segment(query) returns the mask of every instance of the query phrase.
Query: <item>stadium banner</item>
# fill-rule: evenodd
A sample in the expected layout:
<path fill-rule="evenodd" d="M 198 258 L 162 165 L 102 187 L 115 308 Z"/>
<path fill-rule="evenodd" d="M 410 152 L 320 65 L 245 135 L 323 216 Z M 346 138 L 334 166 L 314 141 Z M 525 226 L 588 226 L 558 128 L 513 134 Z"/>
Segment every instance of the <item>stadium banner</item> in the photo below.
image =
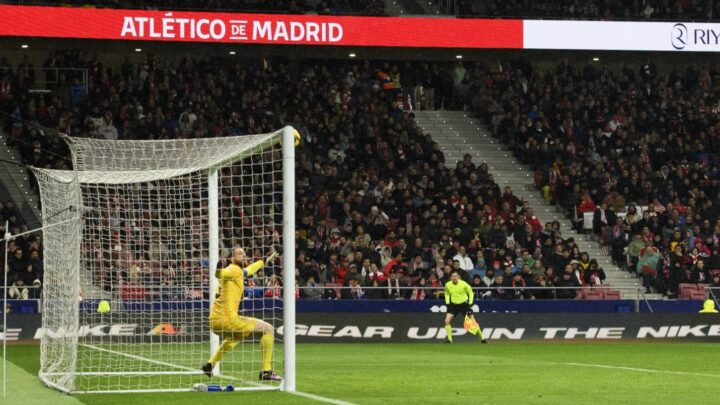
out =
<path fill-rule="evenodd" d="M 720 315 L 712 314 L 536 314 L 478 314 L 477 318 L 486 338 L 493 340 L 515 341 L 530 340 L 562 341 L 575 340 L 617 340 L 630 339 L 654 341 L 669 339 L 683 340 L 720 341 Z M 296 333 L 298 342 L 422 342 L 443 341 L 446 337 L 442 315 L 426 313 L 404 314 L 396 313 L 359 314 L 355 313 L 334 314 L 306 313 L 297 316 Z M 194 322 L 195 326 L 178 324 L 163 318 L 162 314 L 154 313 L 149 317 L 138 317 L 133 314 L 113 314 L 113 323 L 81 324 L 79 331 L 56 331 L 44 330 L 41 326 L 41 314 L 12 314 L 8 316 L 8 341 L 37 341 L 45 335 L 64 336 L 76 335 L 81 339 L 88 337 L 102 337 L 110 341 L 124 342 L 133 341 L 138 343 L 183 341 L 207 341 L 209 332 L 204 322 Z M 456 320 L 453 332 L 456 341 L 477 341 L 477 336 L 469 335 L 461 325 L 461 320 Z M 281 325 L 276 325 L 278 335 L 285 333 Z"/>
<path fill-rule="evenodd" d="M 373 17 L 262 14 L 135 10 L 24 6 L 0 6 L 0 36 L 125 40 L 173 41 L 217 43 L 306 45 L 447 48 L 523 48 L 523 20 Z"/>
<path fill-rule="evenodd" d="M 635 312 L 636 301 L 628 299 L 622 300 L 477 300 L 473 307 L 475 312 L 490 313 L 494 312 L 501 313 L 626 313 Z M 441 313 L 446 311 L 444 300 L 317 300 L 301 299 L 296 302 L 296 310 L 300 313 L 310 312 L 331 313 L 357 313 L 390 312 L 404 313 L 411 312 L 426 312 Z M 127 300 L 114 303 L 116 309 L 125 312 L 150 312 L 207 311 L 210 303 L 206 300 L 162 301 Z M 642 301 L 638 303 L 638 312 L 677 313 L 695 313 L 703 307 L 703 302 L 695 300 L 678 300 L 670 301 L 656 300 Z M 258 294 L 252 299 L 244 299 L 241 304 L 243 311 L 257 312 L 262 311 L 282 311 L 283 304 L 282 299 L 262 297 L 262 294 Z M 96 312 L 100 300 L 83 300 L 80 305 L 80 312 Z M 13 312 L 31 313 L 38 312 L 30 306 L 24 311 Z"/>
<path fill-rule="evenodd" d="M 524 49 L 586 50 L 649 51 L 679 51 L 716 52 L 720 51 L 720 24 L 704 23 L 638 22 L 524 20 Z"/>
<path fill-rule="evenodd" d="M 409 17 L 367 17 L 171 11 L 160 11 L 2 5 L 0 9 L 0 36 L 186 42 L 342 46 L 492 49 L 611 50 L 624 51 L 685 51 L 720 52 L 720 24 L 684 22 L 642 22 L 488 19 L 472 19 Z"/>

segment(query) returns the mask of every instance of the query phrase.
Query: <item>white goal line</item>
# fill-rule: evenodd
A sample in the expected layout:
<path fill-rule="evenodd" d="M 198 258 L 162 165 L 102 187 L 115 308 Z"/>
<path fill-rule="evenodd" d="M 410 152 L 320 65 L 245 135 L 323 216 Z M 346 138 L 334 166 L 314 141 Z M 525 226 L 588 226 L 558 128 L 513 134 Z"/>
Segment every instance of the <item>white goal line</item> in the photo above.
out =
<path fill-rule="evenodd" d="M 76 373 L 76 375 L 108 375 L 125 374 L 130 375 L 141 374 L 145 375 L 152 374 L 201 374 L 202 372 L 189 367 L 179 365 L 170 363 L 109 349 L 103 348 L 88 344 L 79 344 L 81 346 L 96 350 L 114 354 L 159 365 L 186 370 L 185 372 L 128 372 L 124 373 L 120 372 L 97 373 L 93 372 L 84 372 Z M 216 377 L 237 381 L 254 387 L 245 387 L 235 392 L 248 391 L 278 391 L 281 387 L 269 386 L 258 383 L 220 374 Z M 333 399 L 309 393 L 298 391 L 285 391 L 290 394 L 322 402 L 338 405 L 354 405 L 350 402 Z M 133 390 L 91 391 L 81 391 L 85 393 L 136 393 L 140 391 L 145 392 L 182 392 L 189 391 L 189 389 L 152 389 L 150 390 Z M 48 372 L 44 375 L 50 375 Z"/>
<path fill-rule="evenodd" d="M 185 370 L 185 372 L 145 372 L 123 373 L 116 373 L 119 374 L 136 374 L 149 375 L 172 374 L 203 374 L 203 371 L 189 367 L 166 362 L 152 359 L 145 357 L 131 354 L 87 344 L 78 344 L 81 346 L 100 351 L 118 355 L 154 364 Z M 279 387 L 273 386 L 269 386 L 254 382 L 243 380 L 239 378 L 220 374 L 214 375 L 220 378 L 236 381 L 241 383 L 255 386 L 256 389 L 269 390 L 279 390 Z M 83 375 L 83 372 L 80 372 L 76 375 Z M 97 373 L 100 374 L 113 374 L 111 373 Z M 108 391 L 111 392 L 120 392 L 118 391 Z"/>

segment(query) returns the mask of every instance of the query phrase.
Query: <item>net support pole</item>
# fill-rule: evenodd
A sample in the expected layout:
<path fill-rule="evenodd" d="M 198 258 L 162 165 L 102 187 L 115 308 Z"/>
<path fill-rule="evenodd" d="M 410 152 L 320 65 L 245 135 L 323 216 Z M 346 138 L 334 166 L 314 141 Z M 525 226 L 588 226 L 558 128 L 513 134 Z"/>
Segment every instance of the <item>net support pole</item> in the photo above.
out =
<path fill-rule="evenodd" d="M 4 251 L 4 260 L 3 275 L 4 279 L 3 286 L 3 383 L 2 381 L 3 389 L 3 399 L 7 398 L 6 397 L 7 357 L 6 353 L 7 333 L 7 297 L 8 293 L 7 288 L 8 264 L 8 248 L 11 237 L 9 230 L 9 221 L 6 221 L 5 227 L 4 244 L 5 244 Z"/>
<path fill-rule="evenodd" d="M 209 169 L 208 178 L 208 211 L 209 233 L 208 239 L 209 279 L 209 307 L 211 307 L 214 300 L 215 292 L 217 288 L 217 278 L 214 276 L 219 258 L 219 219 L 218 186 L 218 168 Z M 209 330 L 210 338 L 209 357 L 219 348 L 219 336 Z M 213 371 L 215 375 L 220 374 L 220 367 L 218 362 Z"/>
<path fill-rule="evenodd" d="M 283 261 L 284 279 L 283 314 L 284 324 L 283 328 L 284 344 L 284 378 L 282 387 L 284 391 L 294 392 L 296 388 L 295 357 L 296 353 L 295 336 L 295 210 L 295 129 L 287 125 L 283 130 Z"/>

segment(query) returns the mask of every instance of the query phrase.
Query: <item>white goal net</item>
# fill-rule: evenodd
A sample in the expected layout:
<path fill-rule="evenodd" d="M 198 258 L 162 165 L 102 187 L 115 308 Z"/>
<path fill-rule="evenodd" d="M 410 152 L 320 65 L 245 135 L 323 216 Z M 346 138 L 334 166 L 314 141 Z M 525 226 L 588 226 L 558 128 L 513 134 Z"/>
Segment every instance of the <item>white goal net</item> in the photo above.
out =
<path fill-rule="evenodd" d="M 40 377 L 49 385 L 67 392 L 93 392 L 188 391 L 194 384 L 211 382 L 241 389 L 283 389 L 278 383 L 258 381 L 261 354 L 257 336 L 251 335 L 224 357 L 212 381 L 200 371 L 217 345 L 217 336 L 208 329 L 208 314 L 215 287 L 214 271 L 231 253 L 232 247 L 243 247 L 251 261 L 264 258 L 274 250 L 284 255 L 284 264 L 295 258 L 285 246 L 294 230 L 294 218 L 284 218 L 284 206 L 290 202 L 294 208 L 294 194 L 286 191 L 294 186 L 294 176 L 283 178 L 284 170 L 294 170 L 292 145 L 283 147 L 283 139 L 293 140 L 293 129 L 289 127 L 275 133 L 237 137 L 159 141 L 115 141 L 69 138 L 75 171 L 35 169 L 41 193 L 45 247 L 45 282 Z M 242 315 L 263 319 L 277 328 L 284 320 L 283 309 L 294 311 L 294 305 L 283 305 L 283 270 L 280 261 L 245 281 L 245 298 L 241 304 Z M 284 346 L 276 333 L 272 368 L 281 374 L 285 371 L 283 349 L 294 349 L 294 341 Z"/>

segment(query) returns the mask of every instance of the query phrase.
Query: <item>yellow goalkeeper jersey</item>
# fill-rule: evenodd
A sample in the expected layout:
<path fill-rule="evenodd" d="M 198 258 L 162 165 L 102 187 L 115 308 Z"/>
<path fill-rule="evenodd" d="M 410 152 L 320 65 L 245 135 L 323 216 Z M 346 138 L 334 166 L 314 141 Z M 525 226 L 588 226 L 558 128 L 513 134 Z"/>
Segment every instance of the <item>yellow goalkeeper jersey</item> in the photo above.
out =
<path fill-rule="evenodd" d="M 263 268 L 264 264 L 264 260 L 258 260 L 244 269 L 234 263 L 222 269 L 216 270 L 215 277 L 219 279 L 219 284 L 215 293 L 215 298 L 211 308 L 209 319 L 230 318 L 234 318 L 238 317 L 239 306 L 244 294 L 244 277 L 253 275 Z"/>

